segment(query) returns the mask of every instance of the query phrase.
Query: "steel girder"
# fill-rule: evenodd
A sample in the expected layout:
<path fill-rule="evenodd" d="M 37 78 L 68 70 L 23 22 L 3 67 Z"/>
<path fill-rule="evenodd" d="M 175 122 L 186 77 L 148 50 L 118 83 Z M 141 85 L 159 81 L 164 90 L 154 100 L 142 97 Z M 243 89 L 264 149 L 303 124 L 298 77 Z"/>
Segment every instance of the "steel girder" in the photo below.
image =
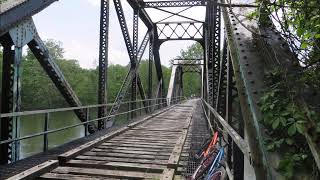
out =
<path fill-rule="evenodd" d="M 153 81 L 152 83 L 153 77 L 153 54 L 154 38 L 153 31 L 150 31 L 149 33 L 150 38 L 149 45 L 149 53 L 148 70 L 148 76 L 149 74 L 148 79 L 148 99 L 151 99 L 152 98 L 152 94 L 153 88 L 152 89 Z M 151 105 L 151 103 L 148 104 Z"/>
<path fill-rule="evenodd" d="M 0 10 L 0 36 L 1 36 L 5 33 L 12 27 L 16 25 L 20 22 L 28 18 L 44 9 L 50 5 L 57 0 L 26 0 L 28 1 L 22 0 L 9 0 L 6 2 L 2 2 Z"/>
<path fill-rule="evenodd" d="M 49 52 L 45 46 L 43 42 L 39 36 L 36 36 L 32 41 L 28 43 L 28 45 L 30 49 L 38 60 L 41 65 L 60 92 L 69 105 L 72 107 L 82 106 L 82 105 L 75 93 L 66 79 L 58 66 L 50 55 Z M 81 109 L 76 109 L 78 110 L 74 110 L 75 113 L 79 119 L 83 122 L 87 121 L 87 116 L 85 111 Z M 93 133 L 97 129 L 93 123 L 89 123 L 88 125 L 88 129 L 89 133 Z"/>
<path fill-rule="evenodd" d="M 107 78 L 108 56 L 108 46 L 109 34 L 108 36 L 109 30 L 109 0 L 101 0 L 100 29 L 100 37 L 99 62 L 99 66 L 98 95 L 98 103 L 101 104 L 106 104 L 107 102 L 107 94 L 106 90 L 107 82 Z M 106 117 L 107 113 L 107 107 L 99 107 L 98 110 L 98 118 Z M 99 122 L 98 120 L 98 129 L 103 129 L 104 127 L 104 120 L 100 120 Z"/>
<path fill-rule="evenodd" d="M 150 39 L 150 35 L 149 32 L 147 32 L 139 48 L 137 55 L 137 62 L 131 61 L 131 57 L 129 61 L 134 62 L 134 63 L 130 65 L 130 67 L 129 71 L 126 76 L 119 91 L 114 104 L 112 106 L 107 119 L 108 124 L 106 126 L 107 128 L 113 126 L 114 116 L 118 111 L 120 107 L 121 103 L 124 99 L 126 95 L 130 85 L 132 83 L 134 75 L 135 77 L 136 75 L 138 80 L 137 83 L 141 83 L 139 75 L 137 72 L 142 56 L 145 50 Z M 125 23 L 123 22 L 124 18 L 125 17 L 120 15 L 122 14 L 123 15 L 123 11 L 120 2 L 121 1 L 114 0 L 117 12 L 119 11 L 118 15 L 119 15 L 123 18 L 119 18 L 120 24 L 122 30 L 123 31 L 127 31 L 126 24 L 121 26 L 121 24 Z M 141 98 L 145 97 L 143 88 L 142 84 L 138 84 L 138 87 L 141 95 Z M 131 44 L 130 38 L 129 36 L 129 41 L 127 44 L 132 47 Z M 147 104 L 144 100 L 143 104 L 146 108 Z M 127 34 L 128 36 L 130 35 L 125 32 L 123 32 L 124 35 Z M 130 52 L 129 49 L 133 49 L 132 48 L 128 48 L 128 53 Z M 124 38 L 126 41 L 127 37 L 125 35 Z M 116 6 L 116 2 L 120 4 Z M 117 10 L 117 6 L 121 8 Z M 145 111 L 148 111 L 147 107 Z"/>
<path fill-rule="evenodd" d="M 238 94 L 237 90 L 235 86 L 234 76 L 231 58 L 230 55 L 230 51 L 227 46 L 227 42 L 225 42 L 223 55 L 226 60 L 226 87 L 225 92 L 226 96 L 225 101 L 226 101 L 225 106 L 225 117 L 226 121 L 230 124 L 241 137 L 244 138 L 244 128 L 242 116 L 239 102 L 238 98 Z M 238 180 L 244 180 L 244 155 L 241 150 L 236 143 L 237 142 L 232 141 L 232 137 L 228 135 L 228 145 L 229 143 L 227 154 L 227 161 L 228 165 L 232 165 L 229 167 L 232 168 L 233 174 L 233 179 Z"/>
<path fill-rule="evenodd" d="M 140 60 L 141 62 L 142 55 L 146 48 L 147 44 L 149 40 L 149 34 L 147 33 L 145 37 L 140 46 L 138 54 L 138 60 L 136 68 L 132 68 L 131 65 L 129 71 L 127 74 L 117 95 L 115 102 L 111 108 L 107 119 L 108 123 L 106 126 L 107 128 L 112 126 L 113 124 L 114 116 L 118 111 L 120 107 L 121 103 L 124 99 L 126 95 L 133 78 L 134 74 L 135 76 L 136 74 L 138 81 L 137 81 L 140 94 L 144 94 L 142 83 L 141 85 L 138 83 L 141 83 L 140 78 L 138 73 L 137 75 L 137 70 L 139 66 Z M 146 108 L 147 104 L 146 101 L 145 103 L 144 101 L 143 103 Z M 141 95 L 141 97 L 145 97 L 145 95 Z"/>
<path fill-rule="evenodd" d="M 155 28 L 153 30 L 154 41 L 153 42 L 153 56 L 156 69 L 157 77 L 158 81 L 162 80 L 162 69 L 161 64 L 159 51 L 161 43 L 159 42 L 159 38 L 157 28 Z M 156 25 L 154 26 L 156 27 Z"/>
<path fill-rule="evenodd" d="M 211 106 L 215 107 L 215 102 L 217 97 L 218 85 L 220 69 L 220 32 L 221 16 L 220 7 L 213 5 L 216 0 L 214 1 L 209 1 L 207 5 L 206 24 L 206 42 L 206 48 L 207 58 L 206 56 L 207 66 L 208 98 L 208 102 L 209 102 Z"/>
<path fill-rule="evenodd" d="M 2 112 L 16 112 L 20 111 L 20 90 L 21 86 L 20 79 L 21 73 L 20 66 L 22 55 L 22 48 L 27 44 L 39 62 L 58 89 L 70 106 L 82 106 L 80 101 L 63 75 L 61 71 L 50 55 L 47 49 L 38 34 L 35 26 L 31 18 L 29 18 L 10 30 L 5 35 L 1 37 L 1 44 L 3 44 L 5 49 L 4 52 L 3 80 L 2 103 Z M 18 131 L 19 123 L 19 117 L 14 118 L 7 118 L 3 121 L 4 125 L 2 128 L 7 128 L 7 130 L 1 129 L 2 137 L 6 137 L 8 139 L 19 137 Z M 9 149 L 8 151 L 11 155 L 6 159 L 12 162 L 19 159 L 19 142 L 17 141 L 12 145 L 8 145 Z M 76 114 L 83 123 L 87 120 L 86 113 L 82 110 L 75 110 Z M 96 128 L 93 124 L 89 124 L 89 131 L 90 133 L 94 132 Z M 14 46 L 14 50 L 10 49 Z M 4 148 L 0 148 L 4 151 Z"/>
<path fill-rule="evenodd" d="M 2 82 L 1 109 L 1 113 L 19 112 L 21 108 L 21 70 L 22 50 L 22 46 L 15 46 L 14 49 L 11 49 L 14 44 L 13 40 L 9 34 L 6 35 L 6 37 L 1 37 L 1 43 L 3 46 L 3 59 Z M 19 129 L 19 117 L 11 117 L 9 118 L 2 118 L 0 128 L 1 126 L 1 134 L 0 139 L 3 140 L 18 138 L 20 130 Z M 0 145 L 0 164 L 4 164 L 13 162 L 19 159 L 20 149 L 19 141 L 8 144 L 4 144 Z"/>
<path fill-rule="evenodd" d="M 264 68 L 264 61 L 255 44 L 254 43 L 253 33 L 246 28 L 256 26 L 258 25 L 254 22 L 241 18 L 241 25 L 234 16 L 233 9 L 228 9 L 223 6 L 223 15 L 227 36 L 227 41 L 230 52 L 234 72 L 234 76 L 236 80 L 236 85 L 238 92 L 244 124 L 251 153 L 251 160 L 255 173 L 257 179 L 272 179 L 271 168 L 269 164 L 266 151 L 264 147 L 261 129 L 259 123 L 262 117 L 258 105 L 262 93 L 261 93 L 264 88 L 263 82 Z M 246 12 L 245 10 L 241 9 L 242 13 Z M 224 0 L 221 2 L 224 3 Z"/>
<path fill-rule="evenodd" d="M 129 87 L 130 83 L 132 88 L 132 83 L 133 81 L 141 84 L 141 80 L 137 81 L 137 77 L 139 80 L 139 74 L 137 74 L 137 71 L 143 54 L 150 39 L 149 33 L 147 32 L 140 46 L 138 51 L 134 49 L 133 45 L 131 41 L 126 22 L 122 6 L 120 0 L 113 0 L 120 26 L 123 36 L 127 49 L 130 61 L 130 67 L 129 71 L 124 80 L 116 98 L 115 102 L 111 108 L 109 115 L 110 117 L 107 118 L 108 123 L 106 126 L 107 128 L 113 126 L 114 116 L 118 111 L 122 102 L 126 95 Z M 135 12 L 134 17 L 136 20 L 136 24 L 134 28 L 134 37 L 135 35 L 138 39 L 138 23 L 137 25 L 138 12 Z M 145 97 L 143 89 L 139 89 L 143 87 L 142 85 L 138 85 L 139 91 L 140 91 L 141 97 Z M 147 106 L 147 102 L 143 102 L 144 106 Z M 136 41 L 133 43 L 137 43 L 137 39 L 133 41 Z M 145 110 L 148 111 L 148 109 Z"/>
<path fill-rule="evenodd" d="M 138 24 L 139 20 L 138 16 L 139 12 L 138 9 L 134 9 L 133 20 L 133 49 L 134 61 L 137 62 L 137 58 L 138 42 Z M 137 78 L 136 74 L 137 73 L 133 74 L 131 85 L 131 100 L 132 102 L 130 106 L 132 108 L 129 110 L 133 110 L 136 109 L 136 102 L 135 102 L 137 99 Z M 134 111 L 130 113 L 132 119 L 135 117 L 136 113 Z M 136 68 L 136 64 L 134 64 L 133 63 L 132 68 Z M 135 71 L 137 72 L 136 69 Z"/>
<path fill-rule="evenodd" d="M 165 7 L 174 7 L 197 6 L 205 6 L 207 0 L 189 0 L 183 1 L 179 0 L 181 1 L 166 1 L 144 2 L 140 2 L 142 7 L 145 8 Z"/>
<path fill-rule="evenodd" d="M 147 27 L 149 31 L 150 30 L 154 28 L 154 25 L 151 19 L 148 15 L 146 11 L 143 9 L 139 3 L 142 0 L 127 0 L 130 6 L 134 9 L 140 10 L 139 11 L 139 16 L 140 18 Z"/>
<path fill-rule="evenodd" d="M 226 100 L 227 96 L 226 92 L 227 88 L 227 68 L 228 64 L 227 59 L 227 46 L 226 39 L 224 42 L 222 54 L 223 54 L 221 59 L 220 66 L 219 70 L 220 70 L 218 78 L 217 90 L 217 94 L 215 108 L 219 114 L 223 117 L 225 116 L 226 110 Z"/>

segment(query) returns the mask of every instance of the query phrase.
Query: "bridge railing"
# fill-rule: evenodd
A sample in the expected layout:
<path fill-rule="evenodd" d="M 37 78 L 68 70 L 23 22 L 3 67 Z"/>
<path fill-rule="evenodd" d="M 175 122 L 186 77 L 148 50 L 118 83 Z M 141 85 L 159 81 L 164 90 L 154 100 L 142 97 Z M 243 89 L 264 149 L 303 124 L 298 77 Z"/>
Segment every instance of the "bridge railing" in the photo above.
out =
<path fill-rule="evenodd" d="M 134 112 L 141 112 L 139 113 L 141 116 L 144 109 L 148 108 L 150 113 L 154 112 L 154 111 L 162 108 L 167 107 L 167 98 L 156 98 L 152 99 L 148 99 L 133 101 L 128 101 L 120 103 L 123 106 L 131 104 L 133 102 L 135 102 L 139 104 L 136 109 L 132 109 L 127 111 L 117 113 L 117 114 L 105 116 L 105 117 L 91 119 L 89 113 L 92 109 L 104 107 L 108 109 L 108 108 L 112 107 L 113 103 L 104 104 L 86 105 L 88 106 L 72 107 L 64 108 L 50 109 L 30 111 L 6 113 L 0 115 L 0 121 L 3 118 L 14 117 L 18 117 L 38 115 L 43 115 L 44 126 L 43 127 L 43 131 L 15 138 L 0 141 L 0 146 L 5 144 L 16 143 L 20 143 L 20 141 L 40 136 L 43 136 L 43 148 L 42 152 L 47 151 L 49 146 L 48 135 L 49 134 L 66 130 L 80 126 L 85 126 L 84 137 L 88 135 L 88 123 L 94 123 L 101 120 L 105 120 L 110 117 L 117 117 L 128 114 Z M 87 122 L 81 122 L 59 128 L 49 130 L 50 114 L 54 113 L 63 112 L 71 112 L 80 109 L 84 110 L 87 114 Z M 171 98 L 171 105 L 176 104 L 186 99 L 184 98 L 186 97 L 180 96 L 178 97 Z M 143 102 L 147 102 L 148 106 L 143 106 Z"/>
<path fill-rule="evenodd" d="M 232 140 L 238 147 L 246 158 L 251 161 L 250 155 L 250 151 L 249 147 L 247 143 L 237 132 L 217 111 L 208 103 L 203 99 L 201 104 L 205 115 L 212 133 L 216 132 L 217 131 L 221 132 L 224 138 L 225 139 L 230 137 Z M 226 167 L 227 173 L 229 177 L 232 177 L 228 162 L 226 162 Z M 212 123 L 211 118 L 219 124 L 219 126 L 214 126 Z M 227 144 L 228 144 L 228 140 L 223 142 Z M 231 152 L 226 152 L 229 153 Z M 229 178 L 232 179 L 234 178 Z"/>

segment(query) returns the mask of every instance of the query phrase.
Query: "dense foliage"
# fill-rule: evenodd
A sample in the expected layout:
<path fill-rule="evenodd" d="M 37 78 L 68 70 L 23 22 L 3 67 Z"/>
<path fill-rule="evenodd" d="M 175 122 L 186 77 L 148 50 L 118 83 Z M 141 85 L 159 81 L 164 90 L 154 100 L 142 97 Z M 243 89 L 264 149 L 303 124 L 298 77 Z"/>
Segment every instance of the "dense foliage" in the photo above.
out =
<path fill-rule="evenodd" d="M 287 42 L 291 51 L 296 57 L 291 59 L 291 64 L 298 64 L 297 72 L 291 72 L 284 67 L 274 67 L 266 73 L 266 78 L 267 88 L 261 100 L 261 109 L 263 116 L 263 123 L 266 129 L 266 146 L 269 151 L 274 151 L 282 155 L 277 170 L 287 178 L 295 178 L 299 179 L 299 174 L 303 172 L 316 179 L 320 176 L 315 163 L 308 144 L 305 138 L 306 133 L 310 134 L 313 141 L 318 145 L 320 134 L 320 103 L 314 103 L 314 98 L 307 97 L 309 93 L 312 97 L 319 98 L 320 80 L 320 7 L 319 1 L 315 0 L 276 0 L 272 1 L 266 0 L 259 0 L 260 8 L 256 11 L 249 15 L 249 18 L 258 18 L 260 25 L 270 27 L 271 21 L 280 34 Z M 274 52 L 276 57 L 278 52 Z M 284 59 L 279 60 L 284 61 Z"/>

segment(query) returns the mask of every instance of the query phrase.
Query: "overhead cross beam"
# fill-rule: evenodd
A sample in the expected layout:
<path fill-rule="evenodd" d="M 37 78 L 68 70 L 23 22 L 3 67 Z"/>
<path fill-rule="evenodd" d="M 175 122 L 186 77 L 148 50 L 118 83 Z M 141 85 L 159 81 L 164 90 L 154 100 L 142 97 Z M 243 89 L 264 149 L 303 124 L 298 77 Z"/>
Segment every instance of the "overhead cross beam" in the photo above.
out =
<path fill-rule="evenodd" d="M 183 1 L 179 0 L 181 1 L 163 1 L 145 2 L 140 2 L 140 3 L 143 8 L 147 8 L 164 7 L 177 7 L 194 6 L 205 6 L 207 0 L 191 0 Z"/>
<path fill-rule="evenodd" d="M 162 44 L 164 41 L 173 40 L 190 40 L 203 41 L 203 23 L 194 22 L 190 21 L 187 21 L 183 22 L 175 22 L 159 23 L 157 24 L 158 34 L 159 39 Z"/>

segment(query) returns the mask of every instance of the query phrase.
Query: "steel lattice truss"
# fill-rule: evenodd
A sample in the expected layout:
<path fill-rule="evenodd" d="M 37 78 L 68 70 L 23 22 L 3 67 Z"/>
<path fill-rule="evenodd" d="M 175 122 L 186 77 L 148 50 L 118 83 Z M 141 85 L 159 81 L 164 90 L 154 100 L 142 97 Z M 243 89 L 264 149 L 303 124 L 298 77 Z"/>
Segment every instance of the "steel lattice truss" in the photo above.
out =
<path fill-rule="evenodd" d="M 159 23 L 157 24 L 158 32 L 158 36 L 160 40 L 202 40 L 203 38 L 203 23 L 195 22 L 180 22 L 174 23 L 176 22 L 172 22 L 170 23 Z"/>
<path fill-rule="evenodd" d="M 128 71 L 112 107 L 108 113 L 105 107 L 98 107 L 98 127 L 93 123 L 84 124 L 90 119 L 87 111 L 83 109 L 73 110 L 85 126 L 86 130 L 91 133 L 101 129 L 111 127 L 122 103 L 129 93 L 132 101 L 131 108 L 135 110 L 138 93 L 144 101 L 146 97 L 139 72 L 139 65 L 146 49 L 148 48 L 148 98 L 169 98 L 166 103 L 170 104 L 170 99 L 182 95 L 183 86 L 182 77 L 184 72 L 199 72 L 202 76 L 202 98 L 211 123 L 215 129 L 226 132 L 227 152 L 227 168 L 231 168 L 235 178 L 240 179 L 244 177 L 244 156 L 253 163 L 247 166 L 253 167 L 257 179 L 267 179 L 272 177 L 272 169 L 263 143 L 260 123 L 262 116 L 258 104 L 264 88 L 263 73 L 267 69 L 264 65 L 265 61 L 272 62 L 277 58 L 270 52 L 273 46 L 288 57 L 293 57 L 289 49 L 285 49 L 277 32 L 269 26 L 261 28 L 258 22 L 248 20 L 245 16 L 236 18 L 234 11 L 239 14 L 244 12 L 251 13 L 246 7 L 254 9 L 260 6 L 241 4 L 230 4 L 224 0 L 149 1 L 145 2 L 141 0 L 127 0 L 133 11 L 133 25 L 131 38 L 122 5 L 123 0 L 113 0 L 114 5 L 129 59 Z M 81 107 L 81 102 L 57 65 L 38 34 L 31 16 L 47 7 L 56 0 L 41 0 L 15 1 L 11 0 L 12 4 L 6 5 L 0 11 L 0 42 L 3 47 L 3 60 L 1 106 L 1 113 L 12 113 L 19 112 L 21 108 L 21 72 L 22 48 L 27 44 L 39 62 L 68 104 L 73 107 Z M 166 83 L 163 76 L 159 50 L 162 43 L 171 40 L 195 40 L 203 46 L 203 60 L 172 60 L 172 72 L 168 92 L 164 92 Z M 109 28 L 109 0 L 101 0 L 100 33 L 98 97 L 98 104 L 106 104 Z M 19 138 L 19 116 L 1 118 L 1 133 L 0 141 Z M 10 143 L 0 144 L 0 164 L 13 162 L 19 159 L 19 139 Z M 194 6 L 206 6 L 205 21 L 196 20 L 192 17 L 181 15 L 182 12 Z M 171 15 L 157 22 L 153 22 L 145 8 L 163 11 Z M 139 28 L 140 21 L 148 28 L 139 46 Z M 310 150 L 320 149 L 318 144 L 312 140 L 309 134 L 305 133 Z M 269 39 L 263 38 L 248 30 L 248 27 L 254 27 L 267 35 Z M 152 71 L 154 67 L 156 71 L 156 91 L 153 92 Z M 167 7 L 188 7 L 176 13 L 169 11 Z M 174 16 L 184 18 L 184 20 L 172 22 L 167 20 Z M 312 150 L 315 159 L 320 165 L 319 152 Z M 143 102 L 145 107 L 157 103 L 153 100 Z M 225 29 L 224 37 L 221 34 L 221 25 L 223 21 Z M 247 3 L 247 0 L 235 0 L 236 3 Z M 146 112 L 154 109 L 154 107 L 145 108 Z M 248 136 L 244 138 L 244 130 Z M 225 42 L 221 44 L 221 37 Z M 157 101 L 165 103 L 163 99 Z M 132 118 L 136 115 L 132 113 Z"/>
<path fill-rule="evenodd" d="M 189 0 L 185 1 L 166 1 L 148 2 L 141 2 L 142 7 L 146 8 L 163 7 L 176 7 L 193 6 L 204 6 L 206 2 L 206 0 Z"/>

